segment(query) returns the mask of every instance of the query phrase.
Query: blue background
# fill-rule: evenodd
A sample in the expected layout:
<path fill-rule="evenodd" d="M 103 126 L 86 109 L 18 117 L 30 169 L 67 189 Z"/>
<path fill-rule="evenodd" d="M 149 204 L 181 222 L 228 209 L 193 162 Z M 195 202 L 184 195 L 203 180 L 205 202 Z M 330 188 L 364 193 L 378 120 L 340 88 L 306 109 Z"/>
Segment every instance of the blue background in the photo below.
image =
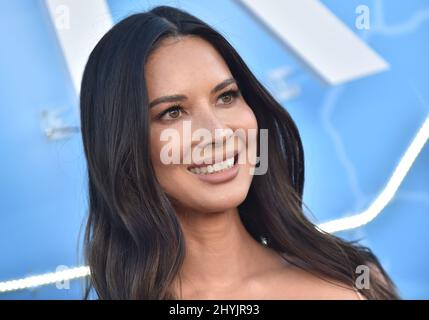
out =
<path fill-rule="evenodd" d="M 245 10 L 233 0 L 209 1 L 165 1 L 107 0 L 114 23 L 132 13 L 142 11 L 158 4 L 169 4 L 189 11 L 211 24 L 226 36 L 237 49 L 256 75 L 291 113 L 301 131 L 306 155 L 306 181 L 304 200 L 312 213 L 311 219 L 317 223 L 355 213 L 366 208 L 380 192 L 429 112 L 429 1 L 418 0 L 406 1 L 343 1 L 327 0 L 321 1 L 352 30 L 363 39 L 390 64 L 390 70 L 338 86 L 330 86 L 322 82 Z M 86 173 L 80 135 L 74 132 L 56 140 L 49 140 L 44 132 L 48 125 L 43 115 L 49 114 L 66 126 L 73 128 L 79 126 L 78 103 L 56 34 L 44 2 L 31 0 L 13 1 L 0 0 L 0 264 L 0 282 L 54 271 L 60 264 L 70 267 L 82 265 L 81 235 L 86 211 Z M 429 299 L 429 252 L 427 248 L 429 237 L 429 146 L 426 145 L 392 201 L 374 221 L 358 229 L 339 233 L 347 239 L 360 239 L 373 250 L 398 286 L 403 298 Z M 61 290 L 52 285 L 0 294 L 0 299 L 81 299 L 83 282 L 75 279 L 68 290 Z M 370 8 L 370 30 L 357 30 L 355 26 L 355 7 L 364 4 Z M 273 81 L 273 75 L 280 70 L 291 70 L 290 75 Z M 288 97 L 283 96 L 288 89 L 295 93 Z"/>

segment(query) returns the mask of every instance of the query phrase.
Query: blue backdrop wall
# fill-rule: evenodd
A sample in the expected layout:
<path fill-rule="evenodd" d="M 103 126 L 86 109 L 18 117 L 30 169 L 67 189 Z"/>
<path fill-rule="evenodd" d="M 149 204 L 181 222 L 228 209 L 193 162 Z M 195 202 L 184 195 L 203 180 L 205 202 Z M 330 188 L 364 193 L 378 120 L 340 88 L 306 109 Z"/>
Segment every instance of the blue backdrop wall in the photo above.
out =
<path fill-rule="evenodd" d="M 301 130 L 306 156 L 306 182 L 304 200 L 314 215 L 311 219 L 318 223 L 358 212 L 368 207 L 385 185 L 409 145 L 429 113 L 429 2 L 421 0 L 399 1 L 343 1 L 327 0 L 321 1 L 354 32 L 363 39 L 391 65 L 388 71 L 336 86 L 324 84 L 240 5 L 232 0 L 208 1 L 167 1 L 107 0 L 114 23 L 128 15 L 162 3 L 185 9 L 207 21 L 228 37 L 257 76 L 290 112 Z M 79 131 L 78 102 L 65 61 L 44 1 L 23 0 L 13 1 L 0 0 L 0 282 L 55 271 L 58 266 L 72 267 L 82 265 L 80 240 L 86 211 L 86 188 L 85 165 Z M 346 239 L 357 239 L 374 250 L 398 286 L 404 298 L 429 298 L 429 252 L 427 248 L 429 237 L 429 146 L 425 146 L 392 200 L 374 221 L 360 228 L 339 233 Z M 75 280 L 64 290 L 51 285 L 0 294 L 0 299 L 81 299 L 83 281 Z M 355 7 L 364 3 L 371 11 L 371 26 L 369 30 L 356 30 L 355 25 Z M 53 137 L 48 130 L 54 125 L 65 129 Z"/>

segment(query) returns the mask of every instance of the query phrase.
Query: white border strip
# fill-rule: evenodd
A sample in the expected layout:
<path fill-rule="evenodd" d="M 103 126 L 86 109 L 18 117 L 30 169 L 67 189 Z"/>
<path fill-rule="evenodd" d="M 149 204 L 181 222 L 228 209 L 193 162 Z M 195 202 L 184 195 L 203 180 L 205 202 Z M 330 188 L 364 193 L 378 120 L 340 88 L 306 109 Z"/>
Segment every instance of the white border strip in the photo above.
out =
<path fill-rule="evenodd" d="M 112 18 L 107 4 L 105 0 L 45 0 L 49 12 L 56 31 L 59 42 L 61 46 L 76 93 L 79 94 L 81 81 L 85 65 L 92 50 L 105 33 L 113 26 Z"/>

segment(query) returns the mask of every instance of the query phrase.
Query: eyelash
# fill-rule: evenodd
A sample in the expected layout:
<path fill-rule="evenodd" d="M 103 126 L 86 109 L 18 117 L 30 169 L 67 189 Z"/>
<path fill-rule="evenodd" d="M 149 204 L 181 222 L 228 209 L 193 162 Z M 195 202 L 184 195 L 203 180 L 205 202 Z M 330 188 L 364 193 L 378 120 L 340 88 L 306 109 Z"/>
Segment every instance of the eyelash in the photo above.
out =
<path fill-rule="evenodd" d="M 162 117 L 170 112 L 170 111 L 180 109 L 178 110 L 183 110 L 183 106 L 180 104 L 174 104 L 162 112 L 157 116 L 158 119 L 162 119 Z M 232 89 L 227 91 L 226 91 L 220 95 L 219 95 L 218 99 L 224 96 L 228 96 L 229 95 L 234 99 L 235 99 L 240 95 L 240 91 L 237 89 Z M 234 101 L 231 101 L 231 102 L 227 104 L 230 104 Z M 167 121 L 171 121 L 173 120 L 169 120 Z"/>

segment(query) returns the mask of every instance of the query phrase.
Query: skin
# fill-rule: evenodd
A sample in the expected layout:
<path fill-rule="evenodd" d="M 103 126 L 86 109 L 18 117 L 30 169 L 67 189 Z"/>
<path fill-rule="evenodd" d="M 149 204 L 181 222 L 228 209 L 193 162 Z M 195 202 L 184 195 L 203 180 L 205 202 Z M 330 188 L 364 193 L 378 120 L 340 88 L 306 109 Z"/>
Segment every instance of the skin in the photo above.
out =
<path fill-rule="evenodd" d="M 234 98 L 222 94 L 231 89 L 239 89 L 235 82 L 215 93 L 210 92 L 214 87 L 226 79 L 232 78 L 231 72 L 223 59 L 209 43 L 198 37 L 192 36 L 164 39 L 147 60 L 145 68 L 145 78 L 150 102 L 163 96 L 182 94 L 187 98 L 179 102 L 166 102 L 157 104 L 150 108 L 150 133 L 151 159 L 157 179 L 175 207 L 183 231 L 186 244 L 186 253 L 184 263 L 171 288 L 183 299 L 358 299 L 356 293 L 350 288 L 332 284 L 288 264 L 276 252 L 253 239 L 243 225 L 238 213 L 237 207 L 246 198 L 252 180 L 250 159 L 254 156 L 254 146 L 236 137 L 224 137 L 222 141 L 234 141 L 236 150 L 250 149 L 251 158 L 246 159 L 244 151 L 240 153 L 239 172 L 235 178 L 224 183 L 212 184 L 202 181 L 187 169 L 190 164 L 164 164 L 160 158 L 161 149 L 168 143 L 160 139 L 162 131 L 170 127 L 179 131 L 181 138 L 178 143 L 181 149 L 203 151 L 211 147 L 213 152 L 225 155 L 227 147 L 220 149 L 212 141 L 201 146 L 198 141 L 183 146 L 182 126 L 184 121 L 190 121 L 192 125 L 192 132 L 202 127 L 214 133 L 214 129 L 258 129 L 257 122 L 252 110 L 241 95 Z M 178 103 L 182 106 L 180 110 L 171 109 L 160 119 L 158 115 Z M 180 155 L 182 161 L 186 151 Z"/>

